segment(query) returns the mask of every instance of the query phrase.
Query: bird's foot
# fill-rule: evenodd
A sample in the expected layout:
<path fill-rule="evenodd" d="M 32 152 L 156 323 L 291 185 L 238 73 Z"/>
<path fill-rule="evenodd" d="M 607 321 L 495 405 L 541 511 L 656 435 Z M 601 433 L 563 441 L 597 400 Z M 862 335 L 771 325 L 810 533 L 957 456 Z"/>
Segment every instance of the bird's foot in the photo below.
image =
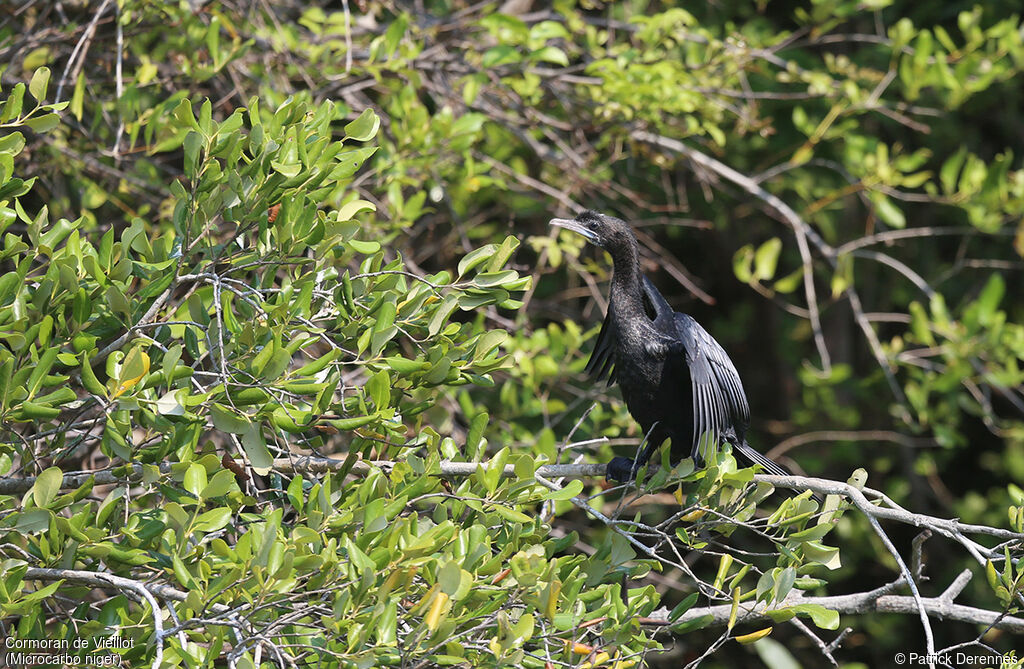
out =
<path fill-rule="evenodd" d="M 622 457 L 615 457 L 606 465 L 606 480 L 619 483 L 627 483 L 635 480 L 636 471 L 640 466 L 633 459 Z"/>

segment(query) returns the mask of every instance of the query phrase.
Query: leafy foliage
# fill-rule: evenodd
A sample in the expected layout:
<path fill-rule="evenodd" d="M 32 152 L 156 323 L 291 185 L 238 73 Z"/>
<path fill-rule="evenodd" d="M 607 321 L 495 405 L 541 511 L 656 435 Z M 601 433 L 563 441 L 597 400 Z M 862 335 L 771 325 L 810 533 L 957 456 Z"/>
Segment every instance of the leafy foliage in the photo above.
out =
<path fill-rule="evenodd" d="M 626 667 L 654 661 L 670 632 L 728 665 L 749 662 L 748 643 L 770 664 L 819 653 L 770 643 L 838 629 L 841 615 L 811 597 L 876 587 L 901 572 L 867 522 L 840 498 L 778 497 L 724 452 L 705 470 L 667 462 L 633 497 L 588 479 L 549 485 L 535 477 L 541 465 L 633 448 L 641 436 L 612 391 L 589 387 L 582 374 L 608 264 L 585 254 L 578 240 L 541 232 L 554 210 L 584 205 L 629 217 L 657 264 L 718 310 L 692 309 L 736 357 L 755 409 L 754 440 L 803 443 L 794 460 L 841 481 L 860 466 L 889 497 L 918 509 L 1024 533 L 1023 467 L 1024 329 L 1016 293 L 1024 250 L 1022 149 L 1000 129 L 1020 110 L 1021 24 L 992 7 L 939 16 L 909 4 L 831 0 L 789 8 L 562 3 L 528 14 L 501 14 L 470 3 L 429 3 L 429 13 L 363 1 L 335 11 L 293 4 L 128 2 L 27 7 L 1 26 L 0 161 L 0 560 L 0 608 L 6 628 L 20 638 L 130 637 L 123 662 L 189 666 L 282 664 Z M 986 574 L 967 591 L 977 604 L 1013 616 L 1021 606 L 1020 537 L 971 556 L 929 555 L 928 572 L 942 587 L 967 566 Z M 885 666 L 919 622 L 844 615 L 841 623 L 864 629 L 874 642 L 849 651 L 869 666 Z M 37 571 L 44 568 L 109 575 L 160 587 L 156 612 L 131 589 Z M 756 603 L 770 621 L 742 622 Z"/>

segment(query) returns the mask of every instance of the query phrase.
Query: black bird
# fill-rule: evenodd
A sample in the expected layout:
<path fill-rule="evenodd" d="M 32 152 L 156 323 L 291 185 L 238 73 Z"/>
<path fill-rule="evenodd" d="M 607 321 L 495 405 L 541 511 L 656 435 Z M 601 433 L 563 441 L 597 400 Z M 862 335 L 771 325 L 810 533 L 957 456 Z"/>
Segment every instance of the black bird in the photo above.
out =
<path fill-rule="evenodd" d="M 725 441 L 731 444 L 736 454 L 772 474 L 789 475 L 785 470 L 748 445 L 744 437 L 749 424 L 749 407 L 739 374 L 722 346 L 688 314 L 675 312 L 640 269 L 638 243 L 629 225 L 620 219 L 586 210 L 574 220 L 554 218 L 549 224 L 574 231 L 612 255 L 613 269 L 608 310 L 586 369 L 600 380 L 617 381 L 630 413 L 646 434 L 646 444 L 633 460 L 618 456 L 607 464 L 606 478 L 622 482 L 634 479 L 635 473 L 667 438 L 671 438 L 673 463 L 692 455 L 697 466 L 703 466 L 705 453 Z"/>

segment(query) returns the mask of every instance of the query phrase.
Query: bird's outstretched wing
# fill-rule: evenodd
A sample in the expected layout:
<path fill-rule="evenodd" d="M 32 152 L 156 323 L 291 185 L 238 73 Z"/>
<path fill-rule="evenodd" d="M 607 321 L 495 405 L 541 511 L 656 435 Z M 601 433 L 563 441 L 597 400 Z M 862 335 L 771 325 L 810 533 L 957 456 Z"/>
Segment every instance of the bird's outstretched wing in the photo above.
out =
<path fill-rule="evenodd" d="M 699 463 L 710 447 L 715 446 L 730 437 L 742 444 L 749 421 L 749 407 L 738 372 L 722 346 L 688 314 L 674 313 L 677 340 L 689 368 L 692 388 L 694 427 L 693 456 Z"/>
<path fill-rule="evenodd" d="M 617 336 L 615 330 L 613 314 L 615 307 L 614 300 L 610 300 L 607 313 L 597 337 L 595 347 L 587 364 L 585 371 L 599 381 L 607 377 L 607 385 L 612 385 L 615 381 L 615 352 Z M 645 309 L 656 326 L 662 325 L 662 330 L 666 329 L 671 330 L 674 326 L 672 321 L 674 312 L 657 289 L 646 276 L 642 276 L 642 284 Z"/>
<path fill-rule="evenodd" d="M 609 303 L 608 311 L 600 329 L 593 351 L 585 369 L 588 374 L 592 374 L 597 382 L 607 377 L 607 385 L 609 386 L 615 381 L 614 354 L 616 335 L 612 315 L 614 307 L 613 303 Z"/>
<path fill-rule="evenodd" d="M 749 407 L 739 374 L 728 355 L 718 342 L 691 317 L 674 311 L 657 289 L 647 278 L 643 277 L 644 294 L 657 330 L 663 332 L 674 330 L 672 354 L 684 354 L 690 373 L 693 400 L 694 436 L 692 452 L 697 462 L 701 461 L 710 445 L 716 446 L 728 438 L 741 444 L 749 422 Z"/>

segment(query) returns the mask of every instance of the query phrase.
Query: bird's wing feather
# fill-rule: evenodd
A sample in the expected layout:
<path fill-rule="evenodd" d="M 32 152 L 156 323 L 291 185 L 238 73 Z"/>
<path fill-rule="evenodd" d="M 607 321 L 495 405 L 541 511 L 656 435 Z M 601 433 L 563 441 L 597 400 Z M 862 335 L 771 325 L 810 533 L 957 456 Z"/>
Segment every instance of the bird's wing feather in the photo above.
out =
<path fill-rule="evenodd" d="M 614 358 L 614 352 L 616 340 L 616 335 L 612 315 L 614 304 L 609 302 L 608 311 L 597 337 L 594 349 L 585 369 L 587 373 L 593 375 L 597 382 L 607 377 L 609 386 L 615 381 Z"/>
<path fill-rule="evenodd" d="M 748 403 L 739 374 L 728 355 L 719 343 L 706 331 L 694 322 L 698 333 L 698 337 L 708 358 L 712 372 L 716 379 L 729 408 L 728 412 L 741 437 L 749 424 L 750 412 Z"/>
<path fill-rule="evenodd" d="M 741 439 L 749 420 L 749 409 L 738 373 L 725 351 L 693 318 L 685 314 L 675 313 L 676 338 L 689 368 L 692 388 L 694 427 L 693 456 L 701 461 L 711 445 L 717 446 L 724 437 L 725 432 L 731 428 L 738 432 Z"/>
<path fill-rule="evenodd" d="M 642 275 L 642 287 L 644 295 L 654 314 L 653 324 L 655 328 L 660 331 L 670 330 L 674 328 L 673 320 L 675 316 L 675 312 L 646 275 Z"/>

